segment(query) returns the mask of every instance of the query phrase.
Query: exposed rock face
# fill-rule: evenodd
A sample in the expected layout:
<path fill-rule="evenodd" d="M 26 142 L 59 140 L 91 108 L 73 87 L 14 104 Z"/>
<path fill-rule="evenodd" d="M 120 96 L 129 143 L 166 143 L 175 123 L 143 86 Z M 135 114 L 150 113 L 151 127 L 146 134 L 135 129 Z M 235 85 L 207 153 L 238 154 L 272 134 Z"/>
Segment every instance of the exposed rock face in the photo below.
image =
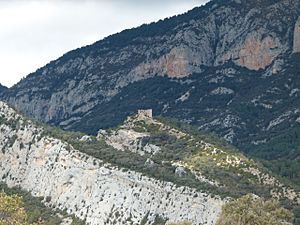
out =
<path fill-rule="evenodd" d="M 132 152 L 141 154 L 143 155 L 145 150 L 143 149 L 147 146 L 143 146 L 142 142 L 143 138 L 148 137 L 148 135 L 144 133 L 137 132 L 132 130 L 123 129 L 119 129 L 119 130 L 108 133 L 104 135 L 106 136 L 102 136 L 100 132 L 97 137 L 100 138 L 104 137 L 107 144 L 108 144 L 121 151 L 127 150 Z"/>
<path fill-rule="evenodd" d="M 186 46 L 182 46 L 180 47 L 176 47 L 171 50 L 168 54 L 164 55 L 157 60 L 155 60 L 138 65 L 132 72 L 133 73 L 139 76 L 143 76 L 144 74 L 148 74 L 152 76 L 159 75 L 166 75 L 171 78 L 181 78 L 190 75 L 195 72 L 200 72 L 199 66 L 202 64 L 201 59 L 197 53 L 192 51 Z"/>
<path fill-rule="evenodd" d="M 300 114 L 300 99 L 297 90 L 300 86 L 299 73 L 299 54 L 290 54 L 297 51 L 297 20 L 300 14 L 300 0 L 241 0 L 231 1 L 215 0 L 204 6 L 193 10 L 181 16 L 114 35 L 92 45 L 71 52 L 35 72 L 4 93 L 2 97 L 20 111 L 30 117 L 68 129 L 83 131 L 89 134 L 96 134 L 98 130 L 118 125 L 129 115 L 143 108 L 153 108 L 154 114 L 172 117 L 195 125 L 199 128 L 217 133 L 233 144 L 250 153 L 270 159 L 270 149 L 277 149 L 271 152 L 273 159 L 294 158 L 293 147 L 283 150 L 281 146 L 270 147 L 271 144 L 285 142 L 290 146 L 288 138 L 278 140 L 283 134 L 290 138 L 295 133 L 293 129 L 298 129 Z"/>
<path fill-rule="evenodd" d="M 299 17 L 295 25 L 294 33 L 294 37 L 293 52 L 295 53 L 300 52 L 300 17 Z"/>
<path fill-rule="evenodd" d="M 134 171 L 137 164 L 130 170 L 125 166 L 122 170 L 122 163 L 115 166 L 76 150 L 70 145 L 57 139 L 46 136 L 41 128 L 19 115 L 5 104 L 0 101 L 0 181 L 12 186 L 18 186 L 37 196 L 44 198 L 44 202 L 50 206 L 64 210 L 86 220 L 88 224 L 95 225 L 103 224 L 114 225 L 133 224 L 137 225 L 142 224 L 151 225 L 158 215 L 170 222 L 187 220 L 200 225 L 214 225 L 217 220 L 225 200 L 221 200 L 218 196 L 214 197 L 207 193 L 219 188 L 220 193 L 229 194 L 224 189 L 235 186 L 241 191 L 248 190 L 251 194 L 254 188 L 259 187 L 261 193 L 269 192 L 274 197 L 296 203 L 300 203 L 300 194 L 291 188 L 287 187 L 260 167 L 253 161 L 228 146 L 221 146 L 208 142 L 210 140 L 196 134 L 192 134 L 168 124 L 149 117 L 134 116 L 129 118 L 125 123 L 115 130 L 119 132 L 116 136 L 114 131 L 99 131 L 99 138 L 106 138 L 111 146 L 115 146 L 119 149 L 109 149 L 109 153 L 120 153 L 119 151 L 131 151 L 138 154 L 131 154 L 135 160 L 141 160 L 134 157 L 141 153 L 136 150 L 136 137 L 162 137 L 161 148 L 162 154 L 156 158 L 155 152 L 149 151 L 144 148 L 146 156 L 142 160 L 142 166 L 151 170 L 155 167 L 166 165 L 165 169 L 171 166 L 171 174 L 164 170 L 159 170 L 167 173 L 163 176 L 175 177 L 174 183 L 154 179 L 146 176 L 146 169 L 142 174 Z M 94 137 L 84 136 L 78 143 L 95 141 Z M 235 183 L 228 182 L 228 178 L 223 178 L 228 170 Z M 219 172 L 206 176 L 207 163 L 211 170 Z M 189 186 L 203 187 L 207 192 L 197 191 Z M 154 149 L 158 147 L 151 144 L 150 138 L 145 147 Z M 179 142 L 182 150 L 178 151 L 174 144 Z M 178 185 L 177 181 L 182 178 L 187 183 Z M 176 158 L 171 159 L 169 153 L 176 153 Z M 97 150 L 101 152 L 102 145 Z M 191 184 L 191 176 L 194 177 Z"/>
<path fill-rule="evenodd" d="M 10 186 L 19 186 L 37 196 L 44 197 L 49 204 L 60 209 L 66 209 L 68 213 L 74 214 L 82 219 L 86 219 L 87 223 L 92 225 L 107 224 L 140 224 L 144 216 L 148 220 L 147 224 L 151 224 L 157 214 L 172 221 L 190 220 L 197 224 L 205 224 L 214 225 L 224 202 L 217 197 L 213 198 L 208 194 L 196 192 L 195 190 L 185 187 L 180 188 L 171 183 L 158 181 L 144 176 L 136 172 L 130 171 L 125 172 L 111 165 L 77 151 L 56 139 L 42 136 L 42 129 L 37 127 L 17 114 L 5 104 L 0 101 L 0 117 L 7 122 L 1 123 L 0 128 L 1 132 L 0 137 L 0 173 L 1 181 L 5 182 Z M 12 124 L 18 124 L 17 130 Z"/>
<path fill-rule="evenodd" d="M 272 36 L 262 37 L 265 32 L 256 32 L 249 34 L 244 43 L 235 50 L 232 50 L 224 56 L 225 61 L 232 60 L 240 66 L 245 67 L 249 69 L 254 70 L 264 69 L 272 63 L 281 52 L 282 54 L 282 49 L 280 49 L 281 44 L 278 38 L 273 38 Z"/>
<path fill-rule="evenodd" d="M 148 154 L 153 155 L 161 151 L 161 148 L 144 140 L 149 138 L 151 136 L 146 132 L 139 131 L 139 133 L 133 129 L 134 125 L 131 117 L 129 117 L 125 123 L 116 130 L 107 131 L 101 130 L 98 132 L 97 139 L 104 139 L 107 144 L 114 147 L 120 151 L 125 151 L 125 150 L 142 155 Z M 154 121 L 152 117 L 152 110 L 139 110 L 136 116 L 135 121 L 142 121 L 147 123 L 154 124 Z"/>
<path fill-rule="evenodd" d="M 45 122 L 69 128 L 96 107 L 109 101 L 128 85 L 132 83 L 157 76 L 166 76 L 172 78 L 181 78 L 202 72 L 203 68 L 221 65 L 229 61 L 251 70 L 265 69 L 274 64 L 273 71 L 278 72 L 278 62 L 292 51 L 293 47 L 291 41 L 296 18 L 299 16 L 299 0 L 271 1 L 261 1 L 257 0 L 249 1 L 227 1 L 213 0 L 205 6 L 193 10 L 181 16 L 175 17 L 155 24 L 147 25 L 111 36 L 92 45 L 68 53 L 59 59 L 36 71 L 6 93 L 3 98 L 15 106 L 26 115 Z"/>
<path fill-rule="evenodd" d="M 0 84 L 0 94 L 8 89 L 6 88 L 8 87 L 3 86 Z"/>

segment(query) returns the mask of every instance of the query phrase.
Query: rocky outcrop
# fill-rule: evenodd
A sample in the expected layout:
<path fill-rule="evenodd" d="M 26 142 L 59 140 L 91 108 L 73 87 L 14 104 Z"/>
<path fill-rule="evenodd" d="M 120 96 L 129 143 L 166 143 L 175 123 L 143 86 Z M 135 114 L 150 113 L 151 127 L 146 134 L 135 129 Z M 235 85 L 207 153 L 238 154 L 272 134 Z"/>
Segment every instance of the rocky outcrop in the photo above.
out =
<path fill-rule="evenodd" d="M 232 60 L 237 64 L 241 66 L 249 69 L 254 70 L 264 69 L 272 63 L 281 52 L 282 54 L 281 44 L 278 38 L 274 38 L 268 34 L 266 37 L 263 37 L 265 32 L 261 32 L 257 31 L 248 35 L 243 44 L 236 49 L 231 50 L 223 56 L 225 61 Z"/>
<path fill-rule="evenodd" d="M 81 153 L 59 140 L 42 135 L 43 129 L 37 127 L 31 122 L 26 120 L 5 104 L 0 102 L 1 131 L 0 136 L 0 175 L 1 181 L 7 183 L 10 187 L 18 186 L 30 192 L 35 196 L 43 197 L 48 205 L 56 208 L 65 209 L 69 214 L 74 214 L 91 225 L 108 224 L 114 225 L 119 224 L 140 224 L 142 220 L 147 224 L 151 224 L 157 215 L 172 221 L 190 220 L 196 224 L 205 224 L 214 225 L 224 202 L 217 197 L 213 197 L 209 194 L 197 192 L 193 189 L 185 187 L 178 187 L 174 184 L 153 179 L 136 172 L 122 170 L 102 161 Z"/>
<path fill-rule="evenodd" d="M 198 56 L 197 52 L 193 52 L 191 49 L 186 46 L 182 46 L 180 47 L 176 47 L 171 50 L 168 54 L 164 55 L 157 60 L 153 60 L 149 62 L 145 62 L 139 65 L 131 72 L 137 75 L 137 76 L 141 76 L 145 74 L 150 74 L 151 76 L 160 75 L 166 75 L 171 78 L 180 78 L 188 76 L 193 73 L 201 71 L 199 66 L 203 64 Z"/>
<path fill-rule="evenodd" d="M 125 150 L 129 151 L 143 155 L 147 152 L 147 146 L 143 145 L 143 139 L 149 136 L 145 133 L 137 132 L 132 130 L 124 129 L 118 129 L 117 131 L 107 132 L 100 131 L 98 134 L 98 139 L 104 138 L 107 144 L 121 151 L 125 151 Z M 157 146 L 156 147 L 159 149 Z"/>
<path fill-rule="evenodd" d="M 144 131 L 135 131 L 134 126 L 134 121 L 139 121 L 145 123 L 153 124 L 155 123 L 152 117 L 152 110 L 139 110 L 137 115 L 135 116 L 134 120 L 130 117 L 128 117 L 127 121 L 118 128 L 119 129 L 104 131 L 106 130 L 101 130 L 98 132 L 97 139 L 99 140 L 103 139 L 109 146 L 111 146 L 120 151 L 128 151 L 139 154 L 142 156 L 146 154 L 154 155 L 161 151 L 160 147 L 150 143 L 146 140 L 150 138 L 150 134 Z"/>
<path fill-rule="evenodd" d="M 94 108 L 109 101 L 130 84 L 158 76 L 166 76 L 172 78 L 182 78 L 203 72 L 205 68 L 222 65 L 231 62 L 251 70 L 265 69 L 272 65 L 274 66 L 274 73 L 278 73 L 278 62 L 292 50 L 291 41 L 295 22 L 295 18 L 299 16 L 299 0 L 273 1 L 231 1 L 227 3 L 217 0 L 213 0 L 205 6 L 197 8 L 183 15 L 161 21 L 155 24 L 146 25 L 111 36 L 90 46 L 75 50 L 52 62 L 32 74 L 8 91 L 3 98 L 28 116 L 45 122 L 70 128 L 85 115 L 90 114 Z"/>
<path fill-rule="evenodd" d="M 294 53 L 300 52 L 300 17 L 299 17 L 295 25 L 294 31 L 294 35 L 293 50 Z"/>

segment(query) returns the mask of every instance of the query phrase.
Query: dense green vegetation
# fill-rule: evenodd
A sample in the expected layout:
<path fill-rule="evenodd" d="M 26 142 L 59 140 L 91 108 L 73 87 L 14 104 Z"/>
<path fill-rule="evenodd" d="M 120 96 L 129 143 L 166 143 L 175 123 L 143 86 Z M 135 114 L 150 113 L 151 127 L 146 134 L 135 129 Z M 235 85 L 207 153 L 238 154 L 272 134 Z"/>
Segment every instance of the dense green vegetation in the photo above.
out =
<path fill-rule="evenodd" d="M 275 173 L 281 176 L 286 179 L 286 180 L 295 184 L 300 188 L 300 125 L 290 128 L 284 129 L 279 133 L 270 138 L 267 143 L 252 147 L 252 152 L 248 152 L 258 159 L 262 159 L 263 164 Z M 274 155 L 278 155 L 278 157 L 274 157 Z"/>
<path fill-rule="evenodd" d="M 0 94 L 8 89 L 6 88 L 8 87 L 3 86 L 0 84 Z"/>
<path fill-rule="evenodd" d="M 21 197 L 17 196 L 18 195 L 9 196 L 2 192 L 0 192 L 0 225 L 29 225 L 27 217 L 28 217 L 24 208 L 23 209 L 24 204 Z"/>
<path fill-rule="evenodd" d="M 221 215 L 216 225 L 286 225 L 291 224 L 293 215 L 290 211 L 281 207 L 277 201 L 271 200 L 265 201 L 261 198 L 250 195 L 246 195 L 234 201 L 228 203 L 223 207 Z"/>
<path fill-rule="evenodd" d="M 28 192 L 23 191 L 17 188 L 9 188 L 1 182 L 0 186 L 0 190 L 5 191 L 3 192 L 7 194 L 7 196 L 22 196 L 22 198 L 18 197 L 19 201 L 19 207 L 23 206 L 22 207 L 26 213 L 26 221 L 29 223 L 36 223 L 43 220 L 43 224 L 51 225 L 50 224 L 56 225 L 60 224 L 61 220 L 58 216 L 55 215 L 55 212 L 48 208 L 43 204 L 41 203 L 42 199 L 35 198 L 31 196 Z"/>
<path fill-rule="evenodd" d="M 62 218 L 66 217 L 68 215 L 62 211 L 49 208 L 45 206 L 42 202 L 44 198 L 38 198 L 34 197 L 29 193 L 25 191 L 18 188 L 8 188 L 4 183 L 0 183 L 0 225 L 27 225 L 31 224 L 38 225 L 58 225 L 62 222 Z M 84 225 L 84 222 L 72 216 L 73 220 L 72 225 Z M 6 201 L 2 201 L 1 197 L 8 200 Z M 15 221 L 10 218 L 16 217 Z M 1 216 L 4 214 L 6 216 Z M 62 215 L 60 217 L 57 215 Z M 3 218 L 4 222 L 1 220 Z"/>

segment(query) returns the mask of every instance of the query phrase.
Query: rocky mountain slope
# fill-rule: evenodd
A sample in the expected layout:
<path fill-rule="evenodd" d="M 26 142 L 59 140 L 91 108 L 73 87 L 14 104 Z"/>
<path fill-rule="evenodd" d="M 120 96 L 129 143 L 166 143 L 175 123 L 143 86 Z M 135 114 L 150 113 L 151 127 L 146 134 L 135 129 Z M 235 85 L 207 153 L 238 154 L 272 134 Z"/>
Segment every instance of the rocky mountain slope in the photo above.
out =
<path fill-rule="evenodd" d="M 1 181 L 5 182 L 9 187 L 18 186 L 30 192 L 35 196 L 43 197 L 48 205 L 62 209 L 83 219 L 89 224 L 139 224 L 145 216 L 147 225 L 154 221 L 156 216 L 161 216 L 175 221 L 190 220 L 198 224 L 214 224 L 221 209 L 223 202 L 219 197 L 214 198 L 210 194 L 198 192 L 195 189 L 180 187 L 168 182 L 164 182 L 144 176 L 140 173 L 132 171 L 127 171 L 78 151 L 71 146 L 59 140 L 43 135 L 43 129 L 26 120 L 2 102 L 0 106 L 1 124 L 0 146 L 2 150 L 0 154 Z"/>
<path fill-rule="evenodd" d="M 214 132 L 247 153 L 266 161 L 265 165 L 300 186 L 300 151 L 300 111 L 299 84 L 300 58 L 300 0 L 214 0 L 203 6 L 192 10 L 185 14 L 110 36 L 94 44 L 70 52 L 28 76 L 19 83 L 3 93 L 1 98 L 10 103 L 26 116 L 71 130 L 75 130 L 96 135 L 99 129 L 118 125 L 130 115 L 142 108 L 152 108 L 155 115 L 162 115 L 166 117 L 174 117 L 182 121 L 195 125 L 200 129 Z"/>
<path fill-rule="evenodd" d="M 282 205 L 296 209 L 300 201 L 300 193 L 283 183 L 253 161 L 248 159 L 230 146 L 185 127 L 180 128 L 169 122 L 152 118 L 144 111 L 128 119 L 117 128 L 108 130 L 100 130 L 97 137 L 76 133 L 65 132 L 55 128 L 39 126 L 21 116 L 1 101 L 0 106 L 0 146 L 1 150 L 0 155 L 0 181 L 11 187 L 19 187 L 29 192 L 34 196 L 43 198 L 45 205 L 65 211 L 69 214 L 73 214 L 91 224 L 154 224 L 158 221 L 164 221 L 175 222 L 187 220 L 197 224 L 215 224 L 220 214 L 222 205 L 231 198 L 235 198 L 248 193 L 254 193 L 262 197 L 283 200 Z"/>
<path fill-rule="evenodd" d="M 264 0 L 249 1 L 231 0 L 226 2 L 216 0 L 209 2 L 206 6 L 194 9 L 186 14 L 148 25 L 116 34 L 94 44 L 68 53 L 33 73 L 9 90 L 4 98 L 28 116 L 53 124 L 70 127 L 85 115 L 90 113 L 97 106 L 108 102 L 128 85 L 135 82 L 159 76 L 165 76 L 171 78 L 181 78 L 188 77 L 193 74 L 199 74 L 198 77 L 203 77 L 204 68 L 219 66 L 231 62 L 236 66 L 245 68 L 250 71 L 268 70 L 259 74 L 265 76 L 278 73 L 284 61 L 293 51 L 297 52 L 299 43 L 297 34 L 299 33 L 296 22 L 299 15 L 299 0 L 272 1 Z M 225 94 L 217 89 L 216 93 Z M 224 92 L 233 95 L 232 91 Z M 293 47 L 293 37 L 295 37 L 295 42 Z"/>
<path fill-rule="evenodd" d="M 0 84 L 0 94 L 8 89 L 7 88 L 7 87 L 4 86 Z"/>

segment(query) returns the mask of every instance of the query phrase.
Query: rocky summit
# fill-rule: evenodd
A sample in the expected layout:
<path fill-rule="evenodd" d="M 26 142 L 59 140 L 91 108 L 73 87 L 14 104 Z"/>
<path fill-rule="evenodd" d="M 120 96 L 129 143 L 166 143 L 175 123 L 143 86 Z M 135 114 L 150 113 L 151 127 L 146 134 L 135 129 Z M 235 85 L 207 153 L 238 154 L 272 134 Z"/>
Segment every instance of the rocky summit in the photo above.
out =
<path fill-rule="evenodd" d="M 297 52 L 299 47 L 299 26 L 298 22 L 300 4 L 298 0 L 270 1 L 265 0 L 247 1 L 238 1 L 232 0 L 222 1 L 214 0 L 202 7 L 196 8 L 185 14 L 148 25 L 144 25 L 135 29 L 125 31 L 108 37 L 94 44 L 70 52 L 33 73 L 9 90 L 3 97 L 26 115 L 45 122 L 69 128 L 73 127 L 89 114 L 109 103 L 129 85 L 140 81 L 149 80 L 149 86 L 152 78 L 165 77 L 174 81 L 187 80 L 195 74 L 197 80 L 209 75 L 208 68 L 225 68 L 220 74 L 215 74 L 214 78 L 219 83 L 217 88 L 223 88 L 220 75 L 233 76 L 241 80 L 246 80 L 235 72 L 236 68 L 244 69 L 249 76 L 256 72 L 259 77 L 268 80 L 272 74 L 280 73 L 284 64 L 291 56 L 292 52 Z M 155 114 L 167 113 L 176 109 L 167 107 L 177 99 L 159 99 L 154 96 L 150 99 L 161 107 Z M 243 120 L 237 115 L 232 115 L 228 112 L 230 128 L 233 128 L 234 121 Z M 201 95 L 197 102 L 200 108 L 208 109 L 201 101 L 209 92 Z M 187 114 L 185 119 L 203 125 L 199 119 Z M 194 110 L 201 117 L 205 117 L 204 113 Z M 239 121 L 237 125 L 242 126 L 247 121 Z M 240 95 L 239 90 L 228 95 Z M 263 93 L 256 93 L 253 99 Z M 210 84 L 217 83 L 211 78 Z M 149 89 L 146 97 L 152 94 Z M 126 110 L 127 115 L 133 111 Z M 178 91 L 176 97 L 180 94 L 185 94 Z M 176 108 L 182 108 L 179 104 Z"/>

